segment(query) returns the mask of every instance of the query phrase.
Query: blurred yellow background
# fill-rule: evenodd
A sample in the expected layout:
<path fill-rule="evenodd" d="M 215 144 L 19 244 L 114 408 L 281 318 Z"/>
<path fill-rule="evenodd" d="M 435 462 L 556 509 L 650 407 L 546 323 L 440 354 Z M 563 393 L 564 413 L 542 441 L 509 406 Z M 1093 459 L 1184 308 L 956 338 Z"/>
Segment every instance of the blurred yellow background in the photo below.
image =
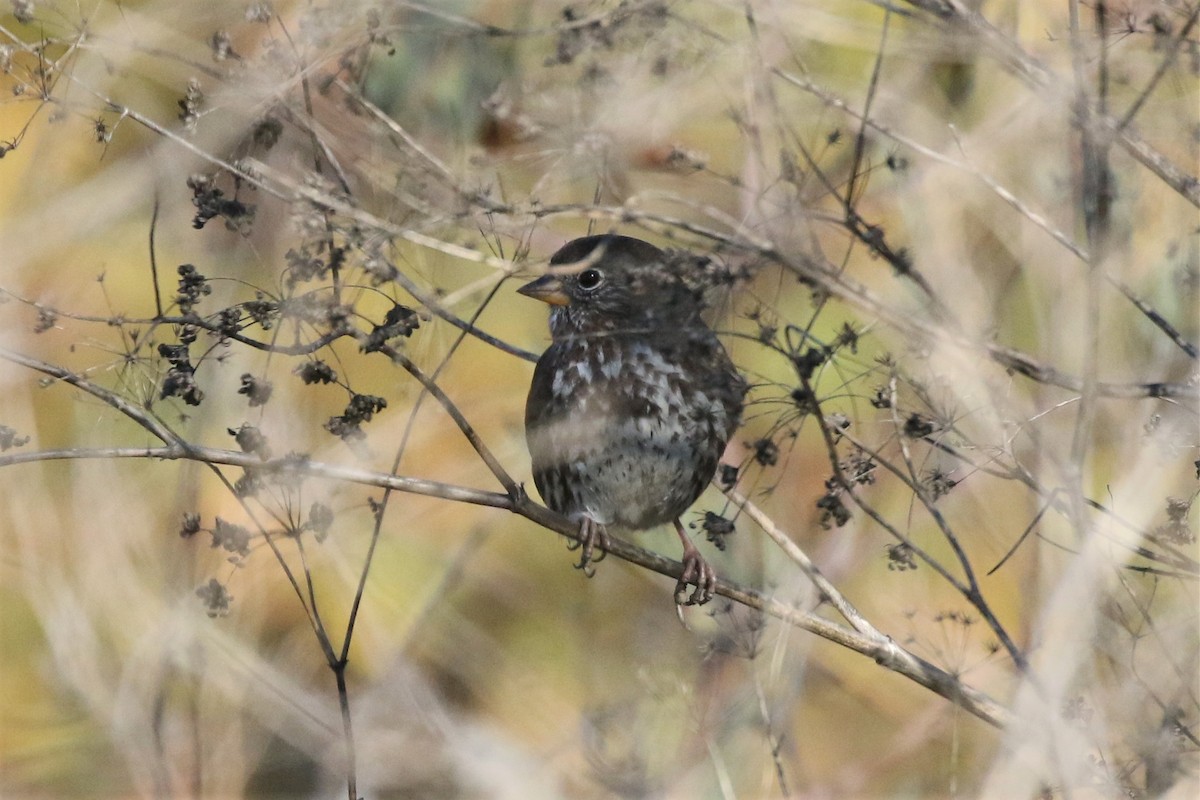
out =
<path fill-rule="evenodd" d="M 836 798 L 1100 796 L 1150 784 L 1152 754 L 1175 759 L 1165 793 L 1185 798 L 1197 790 L 1196 742 L 1162 720 L 1198 725 L 1196 543 L 1138 539 L 1165 522 L 1166 499 L 1196 496 L 1196 398 L 1102 397 L 1081 429 L 1078 392 L 1003 370 L 978 343 L 995 342 L 1069 374 L 1122 385 L 1194 382 L 1197 365 L 1114 288 L 1121 283 L 1196 342 L 1200 233 L 1195 206 L 1115 145 L 1112 244 L 1100 266 L 1098 318 L 1087 307 L 1089 264 L 1051 235 L 1090 249 L 1078 202 L 1080 146 L 1064 96 L 1023 79 L 975 30 L 942 26 L 917 3 L 797 3 L 517 2 L 192 4 L 147 2 L 13 3 L 0 25 L 0 255 L 0 348 L 64 367 L 153 411 L 190 443 L 237 450 L 229 430 L 251 423 L 267 435 L 274 453 L 386 472 L 405 442 L 399 474 L 492 491 L 502 489 L 440 406 L 399 368 L 343 339 L 319 353 L 355 391 L 388 400 L 354 448 L 321 428 L 349 399 L 344 386 L 303 386 L 294 359 L 200 336 L 190 353 L 206 398 L 198 408 L 158 397 L 166 364 L 146 341 L 178 341 L 155 317 L 150 234 L 164 306 L 175 301 L 178 265 L 193 264 L 212 286 L 197 313 L 286 292 L 285 253 L 321 236 L 327 220 L 285 189 L 332 194 L 392 230 L 355 229 L 342 300 L 368 331 L 396 302 L 422 307 L 410 293 L 363 270 L 364 255 L 380 251 L 413 282 L 498 339 L 535 354 L 548 342 L 544 308 L 517 295 L 502 264 L 529 252 L 524 277 L 570 236 L 611 229 L 708 253 L 716 244 L 702 230 L 771 243 L 795 263 L 826 263 L 860 291 L 848 301 L 769 263 L 733 292 L 716 323 L 756 390 L 728 457 L 745 462 L 741 484 L 875 626 L 906 648 L 1015 709 L 1019 723 L 1001 732 L 861 655 L 720 599 L 677 620 L 669 579 L 609 558 L 587 581 L 558 536 L 506 511 L 399 492 L 390 499 L 355 627 L 347 674 L 361 795 L 394 798 Z M 377 489 L 314 479 L 242 502 L 203 463 L 139 458 L 82 458 L 0 466 L 0 797 L 345 797 L 342 725 L 335 684 L 305 609 L 314 601 L 338 648 L 370 544 Z M 824 530 L 817 505 L 833 472 L 819 426 L 794 403 L 795 366 L 759 337 L 832 343 L 847 323 L 861 334 L 813 378 L 824 415 L 845 414 L 851 435 L 903 467 L 902 441 L 920 478 L 944 470 L 956 484 L 936 506 L 965 547 L 988 605 L 1033 665 L 1022 677 L 968 601 L 927 565 L 905 571 L 887 553 L 896 540 L 856 507 L 847 526 Z M 532 488 L 521 420 L 532 366 L 428 314 L 401 349 L 442 387 L 512 476 Z M 0 422 L 29 442 L 1 453 L 159 445 L 150 434 L 95 397 L 0 358 Z M 1108 102 L 1118 120 L 1152 78 L 1192 10 L 1181 3 L 1129 2 L 1112 11 Z M 703 542 L 702 511 L 736 512 L 713 488 L 686 518 L 719 574 L 810 610 L 818 603 L 810 581 L 743 515 L 724 553 Z M 1165 159 L 1197 175 L 1197 41 L 1194 29 L 1132 125 Z M 1067 85 L 1073 73 L 1067 5 L 997 0 L 979 5 L 996 32 Z M 315 501 L 336 512 L 327 536 L 275 537 L 301 592 L 259 535 L 237 565 L 204 534 L 180 538 L 183 515 L 269 528 L 304 518 Z M 909 256 L 956 322 L 941 321 L 915 285 L 846 234 L 843 206 L 867 95 L 873 122 L 855 184 L 855 210 Z M 257 208 L 242 233 L 215 219 L 196 231 L 188 176 L 217 171 L 216 158 L 262 175 L 275 192 L 242 184 L 235 196 Z M 876 485 L 860 487 L 874 509 L 962 580 L 953 552 L 908 485 L 880 466 Z M 895 374 L 902 407 L 948 423 L 941 440 L 977 466 L 899 434 L 904 418 L 870 402 Z M 1086 532 L 1046 504 L 1078 487 L 1113 513 L 1086 513 Z M 211 619 L 195 590 L 214 579 L 233 597 L 228 613 Z M 252 408 L 237 390 L 245 372 L 273 382 L 271 402 Z M 314 330 L 282 324 L 245 335 L 290 346 Z M 637 534 L 637 544 L 677 558 L 672 532 Z M 191 129 L 179 113 L 191 79 L 203 94 Z M 753 464 L 754 443 L 768 436 L 780 447 L 777 464 Z M 1180 556 L 1169 567 L 1131 555 L 1129 542 Z M 275 148 L 251 142 L 264 118 L 284 126 Z M 351 100 L 343 87 L 356 86 L 398 129 Z M 1036 530 L 995 575 L 988 574 L 1037 518 Z M 1099 49 L 1090 37 L 1085 68 L 1094 79 Z M 441 248 L 393 235 L 400 229 L 432 238 Z M 1045 726 L 1061 754 L 1038 747 Z"/>

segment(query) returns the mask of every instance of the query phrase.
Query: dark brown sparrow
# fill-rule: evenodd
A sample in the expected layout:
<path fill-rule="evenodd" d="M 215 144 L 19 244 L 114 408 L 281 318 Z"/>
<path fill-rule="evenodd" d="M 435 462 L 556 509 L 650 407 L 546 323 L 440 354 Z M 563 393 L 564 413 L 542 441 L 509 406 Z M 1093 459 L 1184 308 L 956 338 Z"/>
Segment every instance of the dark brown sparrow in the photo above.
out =
<path fill-rule="evenodd" d="M 526 406 L 525 422 L 535 484 L 547 507 L 579 522 L 582 545 L 579 567 L 587 571 L 608 546 L 607 525 L 638 531 L 672 521 L 684 547 L 682 575 L 675 590 L 676 602 L 683 604 L 688 584 L 696 586 L 686 604 L 707 603 L 715 590 L 716 575 L 688 538 L 679 517 L 696 500 L 714 476 L 721 454 L 738 423 L 746 387 L 714 333 L 701 318 L 704 285 L 694 256 L 666 253 L 646 242 L 625 236 L 601 235 L 572 240 L 551 257 L 551 272 L 518 289 L 520 293 L 549 303 L 552 343 L 537 362 Z"/>

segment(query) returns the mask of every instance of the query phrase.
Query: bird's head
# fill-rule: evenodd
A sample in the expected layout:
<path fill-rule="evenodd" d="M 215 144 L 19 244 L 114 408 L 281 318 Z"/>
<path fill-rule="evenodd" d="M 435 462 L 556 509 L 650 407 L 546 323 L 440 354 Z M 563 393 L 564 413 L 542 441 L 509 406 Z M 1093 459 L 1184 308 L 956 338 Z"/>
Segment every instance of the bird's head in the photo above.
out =
<path fill-rule="evenodd" d="M 552 305 L 551 328 L 554 336 L 622 331 L 652 332 L 698 321 L 702 303 L 695 284 L 684 274 L 685 262 L 644 241 L 630 237 L 610 234 L 579 238 L 567 243 L 552 256 L 547 274 L 521 287 L 518 292 Z"/>

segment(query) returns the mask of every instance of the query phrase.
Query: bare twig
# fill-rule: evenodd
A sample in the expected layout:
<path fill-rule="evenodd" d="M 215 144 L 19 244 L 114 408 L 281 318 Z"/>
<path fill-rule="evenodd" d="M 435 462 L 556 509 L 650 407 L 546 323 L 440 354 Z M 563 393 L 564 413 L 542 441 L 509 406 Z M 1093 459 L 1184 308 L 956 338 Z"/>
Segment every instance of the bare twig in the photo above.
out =
<path fill-rule="evenodd" d="M 969 33 L 1003 65 L 1033 88 L 1043 92 L 1057 103 L 1073 103 L 1068 83 L 1055 76 L 1049 68 L 1027 53 L 1011 38 L 993 26 L 983 15 L 957 0 L 906 0 L 909 4 L 932 14 L 956 31 Z M 1109 137 L 1130 155 L 1193 205 L 1200 206 L 1200 179 L 1184 170 L 1119 121 L 1106 114 L 1095 118 L 1096 133 Z"/>
<path fill-rule="evenodd" d="M 192 460 L 212 465 L 223 464 L 282 474 L 294 474 L 384 488 L 510 510 L 550 530 L 577 541 L 580 535 L 578 525 L 534 502 L 496 465 L 511 491 L 505 494 L 295 458 L 264 460 L 255 454 L 204 447 L 186 443 L 163 428 L 165 447 L 69 449 L 38 451 L 0 456 L 0 467 L 61 458 L 135 458 Z M 1010 720 L 1006 711 L 994 700 L 962 683 L 958 678 L 922 660 L 895 644 L 891 639 L 846 628 L 786 604 L 756 590 L 719 579 L 716 593 L 866 655 L 892 670 L 961 705 L 967 711 L 993 725 L 1002 726 Z M 104 400 L 121 413 L 154 430 L 154 418 L 145 410 L 122 400 L 119 396 L 62 368 L 1 348 L 1 358 L 58 378 Z M 682 564 L 613 537 L 607 552 L 629 562 L 678 580 L 684 572 Z M 449 412 L 453 407 L 438 388 L 430 390 Z M 838 596 L 829 584 L 825 584 L 825 596 Z M 493 459 L 475 438 L 485 460 Z"/>

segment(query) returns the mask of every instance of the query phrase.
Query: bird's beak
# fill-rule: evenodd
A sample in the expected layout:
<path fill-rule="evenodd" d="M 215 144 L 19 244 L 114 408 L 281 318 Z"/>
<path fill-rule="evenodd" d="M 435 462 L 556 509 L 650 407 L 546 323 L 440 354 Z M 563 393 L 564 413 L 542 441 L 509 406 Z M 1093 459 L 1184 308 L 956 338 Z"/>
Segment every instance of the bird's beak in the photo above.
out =
<path fill-rule="evenodd" d="M 551 305 L 560 306 L 570 305 L 570 297 L 566 294 L 560 277 L 553 274 L 546 274 L 520 287 L 517 291 L 521 294 L 544 302 Z"/>

